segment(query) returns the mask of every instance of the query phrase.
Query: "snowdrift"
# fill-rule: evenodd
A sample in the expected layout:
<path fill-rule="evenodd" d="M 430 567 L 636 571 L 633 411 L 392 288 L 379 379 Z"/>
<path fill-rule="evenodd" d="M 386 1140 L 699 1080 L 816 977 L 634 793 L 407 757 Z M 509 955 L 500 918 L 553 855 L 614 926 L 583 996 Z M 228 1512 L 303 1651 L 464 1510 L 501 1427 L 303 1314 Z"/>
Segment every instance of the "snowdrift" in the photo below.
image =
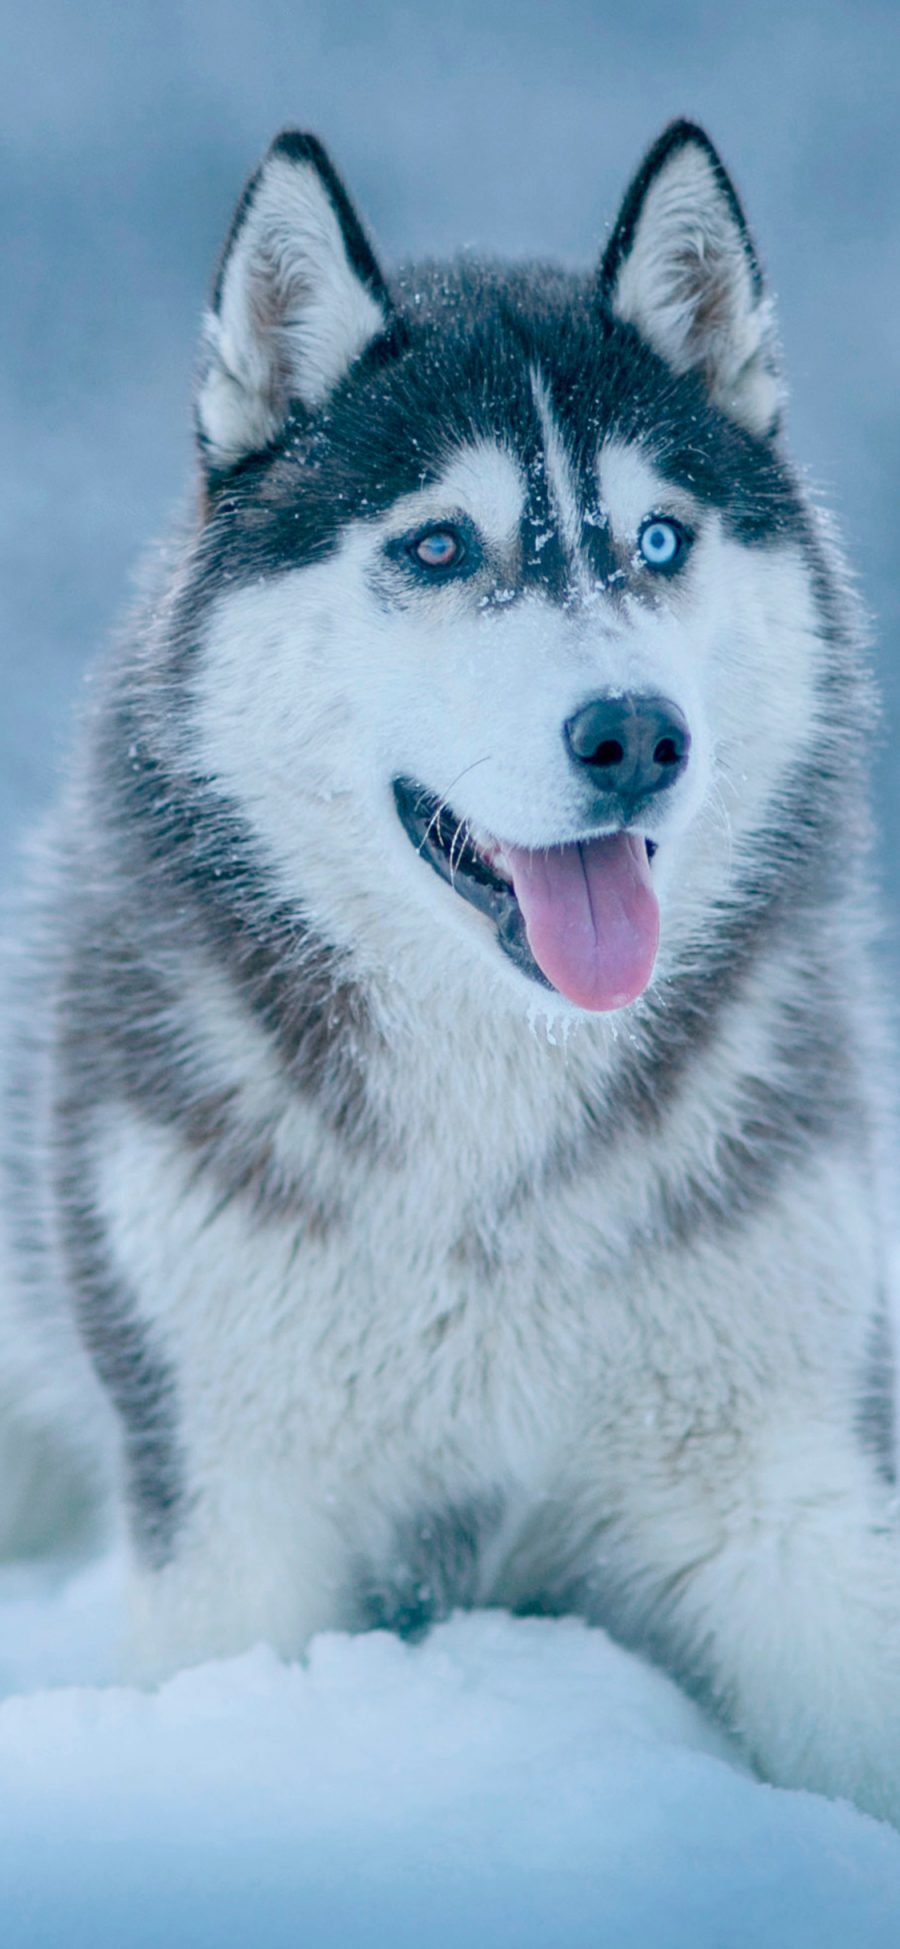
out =
<path fill-rule="evenodd" d="M 305 1665 L 284 1668 L 266 1648 L 182 1674 L 152 1695 L 110 1684 L 118 1635 L 119 1571 L 112 1559 L 64 1582 L 8 1573 L 0 1583 L 0 1935 L 4 1949 L 306 1949 L 674 1949 L 844 1949 L 896 1949 L 900 1938 L 900 1836 L 843 1805 L 758 1784 L 715 1729 L 666 1679 L 576 1620 L 516 1620 L 498 1611 L 456 1616 L 415 1647 L 383 1634 L 319 1637 Z"/>

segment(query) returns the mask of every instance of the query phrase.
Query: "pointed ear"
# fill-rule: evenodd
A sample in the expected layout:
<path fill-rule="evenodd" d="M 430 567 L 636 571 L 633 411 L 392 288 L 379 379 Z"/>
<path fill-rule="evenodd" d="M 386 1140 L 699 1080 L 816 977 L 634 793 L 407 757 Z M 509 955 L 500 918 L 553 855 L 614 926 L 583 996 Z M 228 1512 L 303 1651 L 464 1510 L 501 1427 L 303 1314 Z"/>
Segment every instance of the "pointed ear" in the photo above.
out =
<path fill-rule="evenodd" d="M 736 192 L 707 136 L 695 125 L 682 121 L 672 124 L 653 146 L 629 189 L 600 271 L 603 295 L 615 316 L 630 324 L 678 372 L 699 371 L 719 409 L 758 436 L 774 432 L 781 412 L 782 394 L 771 302 L 765 293 L 759 265 Z"/>
<path fill-rule="evenodd" d="M 293 400 L 313 409 L 318 408 L 371 340 L 385 329 L 390 307 L 384 281 L 361 225 L 324 150 L 314 137 L 285 131 L 274 143 L 244 192 L 227 241 L 205 326 L 197 415 L 200 442 L 210 466 L 222 470 L 275 439 Z"/>

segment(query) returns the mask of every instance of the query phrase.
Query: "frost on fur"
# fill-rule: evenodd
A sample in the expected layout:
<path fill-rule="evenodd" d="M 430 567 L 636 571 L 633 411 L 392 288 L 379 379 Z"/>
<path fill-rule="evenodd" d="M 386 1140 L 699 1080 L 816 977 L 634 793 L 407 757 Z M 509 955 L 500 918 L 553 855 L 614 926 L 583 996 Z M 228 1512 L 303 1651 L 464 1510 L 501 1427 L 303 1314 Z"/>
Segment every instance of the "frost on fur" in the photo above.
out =
<path fill-rule="evenodd" d="M 240 203 L 204 329 L 204 360 L 196 408 L 201 444 L 212 465 L 223 469 L 269 444 L 277 434 L 293 401 L 318 409 L 361 352 L 385 328 L 386 302 L 382 279 L 363 232 L 327 156 L 314 138 L 286 133 L 276 139 Z"/>
<path fill-rule="evenodd" d="M 735 191 L 708 139 L 690 124 L 678 123 L 667 130 L 650 152 L 629 190 L 602 269 L 605 292 L 615 315 L 635 328 L 679 374 L 695 369 L 702 374 L 716 406 L 757 436 L 772 432 L 777 424 L 782 401 L 771 299 L 765 294 L 756 257 Z"/>

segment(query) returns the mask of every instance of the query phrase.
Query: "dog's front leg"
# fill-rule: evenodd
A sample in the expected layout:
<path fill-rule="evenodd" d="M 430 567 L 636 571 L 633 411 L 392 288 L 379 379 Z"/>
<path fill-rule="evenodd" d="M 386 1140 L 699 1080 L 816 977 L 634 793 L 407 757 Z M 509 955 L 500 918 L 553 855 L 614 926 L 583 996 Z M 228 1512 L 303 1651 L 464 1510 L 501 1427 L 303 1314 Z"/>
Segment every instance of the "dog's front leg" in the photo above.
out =
<path fill-rule="evenodd" d="M 764 1775 L 775 1783 L 849 1798 L 868 1811 L 900 1824 L 900 1539 L 888 1490 L 848 1429 L 816 1419 L 790 1421 L 785 1418 L 717 1439 L 698 1432 L 667 1452 L 648 1453 L 624 1497 L 628 1637 L 648 1643 L 720 1713 Z"/>
<path fill-rule="evenodd" d="M 248 1466 L 235 1467 L 229 1480 L 207 1481 L 194 1497 L 170 1550 L 159 1561 L 140 1538 L 132 1540 L 126 1653 L 129 1675 L 140 1682 L 155 1682 L 183 1666 L 240 1652 L 262 1641 L 285 1657 L 297 1657 L 317 1630 L 346 1627 L 349 1581 L 344 1551 L 330 1508 L 299 1496 L 296 1475 L 282 1481 L 275 1461 L 258 1479 Z"/>

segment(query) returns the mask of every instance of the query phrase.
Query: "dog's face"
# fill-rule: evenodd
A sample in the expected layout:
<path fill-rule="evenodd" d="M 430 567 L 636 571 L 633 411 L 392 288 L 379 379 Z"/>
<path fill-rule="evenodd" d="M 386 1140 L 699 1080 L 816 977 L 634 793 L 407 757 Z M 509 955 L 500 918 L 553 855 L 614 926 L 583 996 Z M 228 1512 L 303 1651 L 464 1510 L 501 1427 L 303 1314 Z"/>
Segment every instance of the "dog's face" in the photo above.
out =
<path fill-rule="evenodd" d="M 599 275 L 585 279 L 466 266 L 407 275 L 388 291 L 339 182 L 315 142 L 281 137 L 243 198 L 210 314 L 197 417 L 209 474 L 208 515 L 193 574 L 205 618 L 193 700 L 209 775 L 249 822 L 280 898 L 306 907 L 329 937 L 374 967 L 426 958 L 444 974 L 457 965 L 491 969 L 514 1003 L 603 1012 L 632 1002 L 695 941 L 711 905 L 735 887 L 805 740 L 829 736 L 820 714 L 820 633 L 805 520 L 774 439 L 779 403 L 767 301 L 734 191 L 700 132 L 679 126 L 662 138 L 632 185 Z"/>

